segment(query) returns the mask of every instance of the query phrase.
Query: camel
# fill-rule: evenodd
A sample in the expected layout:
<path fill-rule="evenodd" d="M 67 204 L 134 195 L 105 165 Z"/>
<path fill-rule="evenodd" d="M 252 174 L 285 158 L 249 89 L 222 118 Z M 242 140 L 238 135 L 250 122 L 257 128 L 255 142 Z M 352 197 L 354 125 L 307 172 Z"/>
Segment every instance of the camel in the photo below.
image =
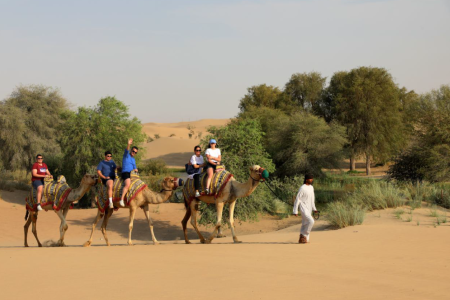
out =
<path fill-rule="evenodd" d="M 203 195 L 189 202 L 189 199 L 184 198 L 186 209 L 186 213 L 182 221 L 182 226 L 186 244 L 192 243 L 188 240 L 186 227 L 188 221 L 191 217 L 191 223 L 200 238 L 201 243 L 205 243 L 210 244 L 218 231 L 220 232 L 223 208 L 225 203 L 229 203 L 229 224 L 232 234 L 234 243 L 241 243 L 236 236 L 234 228 L 234 221 L 233 214 L 237 198 L 247 197 L 254 191 L 261 181 L 268 177 L 268 172 L 264 169 L 257 165 L 255 165 L 250 167 L 250 176 L 246 183 L 242 183 L 238 182 L 232 177 L 223 188 L 222 192 L 217 198 L 213 195 Z M 197 214 L 200 201 L 210 204 L 215 204 L 216 207 L 217 219 L 214 229 L 208 239 L 204 238 L 198 229 L 197 222 Z M 183 189 L 187 189 L 187 183 Z"/>
<path fill-rule="evenodd" d="M 131 237 L 134 219 L 137 208 L 140 207 L 144 210 L 145 215 L 149 225 L 152 239 L 154 245 L 159 244 L 154 234 L 153 227 L 153 222 L 150 216 L 149 208 L 149 204 L 159 204 L 167 201 L 171 197 L 174 190 L 183 184 L 183 180 L 175 177 L 165 177 L 161 184 L 162 188 L 160 192 L 155 192 L 146 187 L 124 207 L 129 208 L 130 213 L 129 218 L 129 232 L 128 245 L 133 245 Z M 98 221 L 103 218 L 101 229 L 107 246 L 110 246 L 106 232 L 108 221 L 114 210 L 107 207 L 105 211 L 103 212 L 99 209 L 96 217 L 93 223 L 90 238 L 83 246 L 88 247 L 92 244 L 93 234 Z M 114 202 L 114 208 L 120 208 L 118 202 Z"/>
<path fill-rule="evenodd" d="M 64 238 L 65 232 L 69 229 L 66 221 L 67 214 L 72 203 L 73 203 L 81 199 L 85 193 L 89 191 L 92 186 L 96 184 L 97 180 L 97 175 L 92 175 L 86 174 L 82 179 L 79 187 L 70 191 L 67 197 L 60 210 L 54 210 L 56 214 L 57 214 L 61 221 L 60 230 L 60 238 L 57 243 L 58 246 L 65 246 L 64 242 Z M 24 228 L 24 246 L 28 247 L 27 237 L 28 233 L 28 228 L 32 222 L 32 231 L 38 243 L 38 247 L 42 247 L 37 235 L 36 222 L 37 224 L 38 211 L 31 211 L 27 209 L 27 212 L 25 217 L 26 221 Z M 53 203 L 48 203 L 41 207 L 45 210 L 53 210 Z M 43 195 L 43 201 L 45 195 Z"/>

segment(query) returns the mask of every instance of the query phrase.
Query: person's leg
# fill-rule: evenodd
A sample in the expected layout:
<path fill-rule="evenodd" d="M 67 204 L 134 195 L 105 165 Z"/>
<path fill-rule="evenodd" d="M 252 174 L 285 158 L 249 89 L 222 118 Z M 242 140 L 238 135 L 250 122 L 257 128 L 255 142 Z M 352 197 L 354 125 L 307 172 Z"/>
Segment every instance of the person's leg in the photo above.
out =
<path fill-rule="evenodd" d="M 43 185 L 39 185 L 41 186 L 38 186 L 36 190 L 37 190 L 37 195 L 36 197 L 38 205 L 42 204 L 41 203 L 42 193 L 43 189 Z"/>
<path fill-rule="evenodd" d="M 193 176 L 195 192 L 195 196 L 198 197 L 200 196 L 199 192 L 200 184 L 200 174 L 196 174 Z"/>
<path fill-rule="evenodd" d="M 301 213 L 302 217 L 301 235 L 302 235 L 306 238 L 306 242 L 309 242 L 310 233 L 313 227 L 314 223 L 314 219 L 310 213 L 302 211 Z"/>
<path fill-rule="evenodd" d="M 120 201 L 120 205 L 123 207 L 125 207 L 124 199 L 126 194 L 127 193 L 129 188 L 131 184 L 131 180 L 132 179 L 128 178 L 124 180 L 124 186 L 121 199 Z"/>
<path fill-rule="evenodd" d="M 206 188 L 207 194 L 209 194 L 209 190 L 211 181 L 213 174 L 213 168 L 208 168 L 207 170 L 207 174 L 208 178 L 207 176 Z"/>
<path fill-rule="evenodd" d="M 112 200 L 113 194 L 113 185 L 114 181 L 112 180 L 108 180 L 106 183 L 107 190 L 109 203 L 110 208 L 114 208 Z"/>

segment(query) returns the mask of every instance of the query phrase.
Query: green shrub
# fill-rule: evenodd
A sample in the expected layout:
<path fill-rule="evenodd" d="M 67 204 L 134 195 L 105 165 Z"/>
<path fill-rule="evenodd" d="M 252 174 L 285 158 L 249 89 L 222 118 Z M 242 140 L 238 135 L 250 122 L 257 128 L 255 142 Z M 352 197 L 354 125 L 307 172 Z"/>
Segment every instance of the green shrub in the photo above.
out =
<path fill-rule="evenodd" d="M 150 159 L 146 161 L 140 166 L 139 167 L 139 171 L 141 175 L 155 175 L 164 174 L 168 175 L 169 171 L 164 161 L 159 159 Z"/>
<path fill-rule="evenodd" d="M 359 203 L 353 202 L 343 202 L 339 201 L 331 203 L 327 206 L 326 217 L 327 221 L 334 227 L 339 228 L 343 228 L 348 226 L 359 225 L 363 223 L 365 215 L 366 208 Z"/>

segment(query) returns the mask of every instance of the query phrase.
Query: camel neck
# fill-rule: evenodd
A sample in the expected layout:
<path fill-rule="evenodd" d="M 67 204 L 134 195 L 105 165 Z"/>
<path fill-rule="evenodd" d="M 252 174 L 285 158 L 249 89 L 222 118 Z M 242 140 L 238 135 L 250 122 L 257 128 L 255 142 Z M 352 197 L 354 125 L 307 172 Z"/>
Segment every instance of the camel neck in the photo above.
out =
<path fill-rule="evenodd" d="M 84 194 L 90 190 L 91 186 L 87 184 L 83 183 L 83 180 L 76 189 L 72 189 L 67 198 L 67 201 L 70 202 L 74 202 L 80 200 L 83 196 Z"/>
<path fill-rule="evenodd" d="M 235 194 L 238 198 L 245 197 L 249 196 L 255 189 L 259 184 L 259 181 L 256 181 L 252 179 L 250 174 L 249 178 L 246 182 L 242 183 L 236 181 L 232 181 L 233 189 Z"/>
<path fill-rule="evenodd" d="M 172 190 L 164 190 L 161 192 L 155 192 L 151 190 L 147 187 L 143 192 L 144 198 L 144 202 L 151 204 L 157 204 L 166 202 L 171 196 L 173 192 Z"/>

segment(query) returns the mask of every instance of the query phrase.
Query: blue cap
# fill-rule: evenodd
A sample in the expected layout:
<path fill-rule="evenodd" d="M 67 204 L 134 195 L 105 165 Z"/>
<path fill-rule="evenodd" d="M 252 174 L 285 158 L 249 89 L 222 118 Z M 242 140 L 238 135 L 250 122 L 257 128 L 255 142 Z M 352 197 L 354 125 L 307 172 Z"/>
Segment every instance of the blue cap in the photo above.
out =
<path fill-rule="evenodd" d="M 217 144 L 216 140 L 214 139 L 210 139 L 209 144 L 213 143 Z"/>

